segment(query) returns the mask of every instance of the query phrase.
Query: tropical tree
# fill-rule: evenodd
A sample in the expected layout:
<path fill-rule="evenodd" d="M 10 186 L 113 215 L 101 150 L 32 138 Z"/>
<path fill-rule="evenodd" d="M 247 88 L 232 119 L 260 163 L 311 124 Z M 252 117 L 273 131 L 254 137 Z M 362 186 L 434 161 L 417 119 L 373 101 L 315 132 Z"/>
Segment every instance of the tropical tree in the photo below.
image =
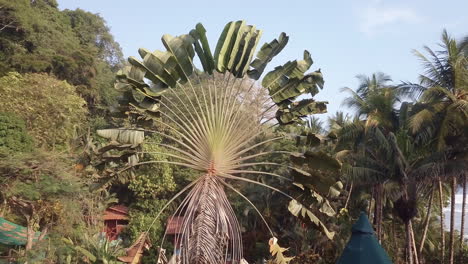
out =
<path fill-rule="evenodd" d="M 408 127 L 408 120 L 415 107 L 408 103 L 402 103 L 400 109 L 395 108 L 400 101 L 404 91 L 397 87 L 388 86 L 389 77 L 381 73 L 374 74 L 372 78 L 360 77 L 361 83 L 356 91 L 347 88 L 343 88 L 353 96 L 345 100 L 345 104 L 357 110 L 357 116 L 365 119 L 361 120 L 357 119 L 340 128 L 338 134 L 338 150 L 349 148 L 353 152 L 345 152 L 350 160 L 350 166 L 344 173 L 361 183 L 373 183 L 371 196 L 375 196 L 374 219 L 379 240 L 384 233 L 382 229 L 384 200 L 390 198 L 396 213 L 406 226 L 406 243 L 407 259 L 412 264 L 413 260 L 418 262 L 418 253 L 423 249 L 417 250 L 413 228 L 411 220 L 417 213 L 416 207 L 419 196 L 416 192 L 423 186 L 432 186 L 431 180 L 434 175 L 427 172 L 427 167 L 433 168 L 440 164 L 435 162 L 440 160 L 439 153 L 435 153 L 439 160 L 435 160 L 436 156 L 429 159 L 428 144 L 430 138 L 425 133 L 413 134 Z M 425 235 L 422 235 L 420 248 L 424 246 Z M 369 206 L 369 212 L 372 205 L 372 197 Z M 427 233 L 427 224 L 424 229 Z M 431 214 L 429 210 L 427 217 Z"/>
<path fill-rule="evenodd" d="M 63 147 L 69 145 L 74 138 L 81 125 L 85 123 L 87 111 L 85 102 L 76 92 L 75 87 L 46 74 L 26 74 L 22 75 L 18 73 L 12 72 L 0 78 L 0 91 L 3 95 L 0 101 L 0 112 L 9 112 L 24 120 L 25 125 L 37 145 L 51 149 Z"/>
<path fill-rule="evenodd" d="M 65 80 L 76 88 L 77 92 L 85 99 L 89 112 L 101 118 L 106 117 L 107 109 L 114 101 L 117 93 L 112 87 L 116 70 L 121 67 L 123 57 L 120 47 L 114 40 L 103 18 L 98 15 L 80 9 L 74 10 L 60 10 L 56 0 L 20 0 L 16 1 L 0 0 L 0 27 L 1 31 L 0 42 L 1 49 L 0 76 L 5 76 L 8 72 L 31 73 L 47 73 L 53 75 L 60 80 Z"/>
<path fill-rule="evenodd" d="M 80 259 L 86 263 L 101 264 L 118 264 L 123 262 L 118 261 L 118 257 L 125 255 L 125 251 L 121 244 L 121 240 L 109 241 L 105 233 L 99 233 L 92 236 L 84 235 L 82 239 L 82 243 L 76 245 L 71 239 L 67 238 L 63 238 L 63 242 L 70 246 L 79 256 L 80 254 Z M 71 263 L 72 256 L 70 254 L 67 258 L 68 263 Z"/>
<path fill-rule="evenodd" d="M 27 228 L 27 241 L 25 246 L 26 250 L 32 249 L 35 243 L 44 239 L 50 232 L 59 229 L 64 230 L 68 227 L 76 223 L 81 219 L 73 219 L 69 214 L 76 209 L 78 201 L 72 197 L 81 193 L 81 184 L 78 178 L 71 171 L 71 165 L 65 158 L 53 153 L 42 152 L 37 150 L 29 153 L 3 154 L 0 160 L 0 171 L 5 178 L 0 184 L 0 186 L 4 191 L 1 196 L 1 202 L 9 208 L 8 212 L 20 217 L 18 220 L 20 224 L 24 224 Z M 41 231 L 35 242 L 37 231 Z"/>
<path fill-rule="evenodd" d="M 397 114 L 394 108 L 397 103 L 400 102 L 400 90 L 390 85 L 391 79 L 388 75 L 379 72 L 372 74 L 372 77 L 366 77 L 363 75 L 358 75 L 357 77 L 360 82 L 356 91 L 348 87 L 341 88 L 343 92 L 347 92 L 351 95 L 342 103 L 346 106 L 356 111 L 356 115 L 360 118 L 365 118 L 366 122 L 365 127 L 378 126 L 387 131 L 391 131 L 398 126 L 397 122 L 398 122 Z"/>
<path fill-rule="evenodd" d="M 366 153 L 371 157 L 377 157 L 380 153 L 378 148 L 369 148 L 367 143 L 372 142 L 379 145 L 390 132 L 398 128 L 398 114 L 394 107 L 400 100 L 399 90 L 388 84 L 392 80 L 387 74 L 380 73 L 374 73 L 370 78 L 360 74 L 357 77 L 360 82 L 356 91 L 347 87 L 342 88 L 342 91 L 348 92 L 351 96 L 346 99 L 343 104 L 355 110 L 356 114 L 357 120 L 342 127 L 339 134 L 338 148 L 344 149 L 344 145 L 351 143 L 351 147 L 358 151 L 362 154 Z M 383 191 L 383 183 L 387 180 L 387 176 L 383 174 L 377 173 L 381 176 L 375 177 L 373 188 L 376 203 L 374 223 L 376 227 L 378 240 L 381 241 L 382 227 Z M 358 119 L 363 117 L 363 121 Z"/>
<path fill-rule="evenodd" d="M 466 55 L 468 44 L 465 40 L 458 43 L 444 29 L 442 36 L 441 51 L 434 51 L 428 47 L 424 47 L 429 56 L 427 56 L 415 50 L 416 56 L 420 59 L 426 71 L 425 73 L 420 75 L 420 84 L 404 84 L 403 86 L 413 93 L 420 95 L 419 99 L 421 106 L 419 110 L 413 115 L 410 122 L 413 132 L 428 131 L 434 135 L 434 146 L 440 151 L 452 150 L 456 153 L 466 153 L 466 139 L 468 124 L 468 59 Z M 450 239 L 449 246 L 449 260 L 452 264 L 454 260 L 454 221 L 456 181 L 457 176 L 462 176 L 462 181 L 466 183 L 466 172 L 462 170 L 460 174 L 453 175 L 450 179 L 452 188 L 451 203 Z M 453 156 L 463 159 L 463 154 Z M 461 219 L 464 225 L 464 213 Z M 466 185 L 462 187 L 466 189 Z"/>
<path fill-rule="evenodd" d="M 223 263 L 228 257 L 238 264 L 242 259 L 242 245 L 239 224 L 224 189 L 229 189 L 245 198 L 230 182 L 237 180 L 266 187 L 285 195 L 297 203 L 290 195 L 278 189 L 240 175 L 264 175 L 287 179 L 283 176 L 248 168 L 257 165 L 282 166 L 271 162 L 251 162 L 253 158 L 270 154 L 272 151 L 256 152 L 256 148 L 283 137 L 264 138 L 260 143 L 254 140 L 265 134 L 275 123 L 271 120 L 254 118 L 247 110 L 245 97 L 242 93 L 249 93 L 250 89 L 243 90 L 246 81 L 259 79 L 268 63 L 284 48 L 288 41 L 288 36 L 283 32 L 279 38 L 263 45 L 254 60 L 255 48 L 259 42 L 261 31 L 242 21 L 228 23 L 221 34 L 213 55 L 207 41 L 204 27 L 200 23 L 189 34 L 176 37 L 164 34 L 162 41 L 167 51 L 151 52 L 145 49 L 138 50 L 143 61 L 130 57 L 128 66 L 118 74 L 116 88 L 123 91 L 125 95 L 121 109 L 134 109 L 141 116 L 152 117 L 155 123 L 162 127 L 162 131 L 149 131 L 170 140 L 173 144 L 159 144 L 172 151 L 163 153 L 169 157 L 170 161 L 149 161 L 144 164 L 163 162 L 182 166 L 198 171 L 199 176 L 185 187 L 170 200 L 168 204 L 188 191 L 173 216 L 183 216 L 182 233 L 177 236 L 182 245 L 180 258 L 182 263 Z M 321 70 L 306 73 L 314 61 L 306 50 L 302 61 L 290 61 L 266 74 L 261 83 L 268 92 L 270 105 L 278 107 L 275 114 L 276 123 L 282 125 L 297 123 L 305 116 L 326 111 L 326 102 L 318 102 L 311 98 L 296 100 L 302 94 L 315 95 L 323 85 Z M 270 244 L 271 252 L 281 264 L 287 261 L 275 239 Z M 325 232 L 329 232 L 318 218 L 304 207 L 307 216 Z M 193 60 L 198 55 L 203 72 L 197 69 Z"/>

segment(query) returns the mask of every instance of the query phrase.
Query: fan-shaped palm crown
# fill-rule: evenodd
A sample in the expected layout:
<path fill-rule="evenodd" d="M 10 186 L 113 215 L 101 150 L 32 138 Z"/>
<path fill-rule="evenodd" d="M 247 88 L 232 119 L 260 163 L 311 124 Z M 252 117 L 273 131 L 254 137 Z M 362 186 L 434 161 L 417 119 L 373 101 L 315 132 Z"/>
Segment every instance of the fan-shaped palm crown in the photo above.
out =
<path fill-rule="evenodd" d="M 259 164 L 250 160 L 270 152 L 255 152 L 256 148 L 278 138 L 271 138 L 258 143 L 254 139 L 264 132 L 270 120 L 249 112 L 247 96 L 256 84 L 268 64 L 287 44 L 289 38 L 284 32 L 276 39 L 263 45 L 254 60 L 255 49 L 261 36 L 261 31 L 243 21 L 229 22 L 221 33 L 213 56 L 207 41 L 205 28 L 200 23 L 189 34 L 175 37 L 164 35 L 162 41 L 167 51 L 150 51 L 143 49 L 138 50 L 142 60 L 130 57 L 128 66 L 118 73 L 116 88 L 123 91 L 125 96 L 121 106 L 122 110 L 132 109 L 151 117 L 164 128 L 154 132 L 159 133 L 174 144 L 161 144 L 172 151 L 165 153 L 171 157 L 171 163 L 191 168 L 200 172 L 200 177 L 184 188 L 173 200 L 184 192 L 190 190 L 181 203 L 174 216 L 183 216 L 182 228 L 177 238 L 181 245 L 180 263 L 225 263 L 228 256 L 235 264 L 242 260 L 242 245 L 239 225 L 224 191 L 225 186 L 242 195 L 229 184 L 229 180 L 240 180 L 256 184 L 261 183 L 239 176 L 239 174 L 263 174 L 282 177 L 271 173 L 249 170 L 251 166 Z M 266 74 L 261 83 L 264 89 L 268 90 L 270 100 L 261 104 L 266 111 L 271 108 L 264 104 L 270 102 L 277 109 L 275 117 L 279 124 L 288 124 L 299 122 L 305 115 L 326 112 L 326 102 L 317 102 L 312 99 L 295 100 L 302 94 L 315 95 L 324 84 L 320 70 L 306 74 L 313 62 L 309 53 L 305 50 L 303 61 L 290 61 Z M 202 71 L 195 66 L 194 57 L 198 57 Z M 272 163 L 261 163 L 267 165 L 276 165 Z"/>

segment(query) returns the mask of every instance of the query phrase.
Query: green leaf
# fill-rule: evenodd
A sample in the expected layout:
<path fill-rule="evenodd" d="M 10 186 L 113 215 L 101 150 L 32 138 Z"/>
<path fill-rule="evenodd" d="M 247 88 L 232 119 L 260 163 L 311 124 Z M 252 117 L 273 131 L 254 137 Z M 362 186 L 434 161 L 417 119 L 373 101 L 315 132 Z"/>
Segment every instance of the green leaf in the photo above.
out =
<path fill-rule="evenodd" d="M 288 209 L 294 216 L 299 217 L 299 213 L 303 218 L 309 218 L 311 222 L 315 224 L 315 226 L 319 228 L 327 237 L 328 239 L 332 240 L 334 236 L 335 232 L 330 232 L 326 227 L 313 212 L 308 209 L 297 201 L 295 200 L 291 200 L 289 204 Z"/>
<path fill-rule="evenodd" d="M 148 87 L 148 85 L 144 82 L 145 70 L 143 69 L 138 68 L 138 67 L 127 66 L 120 70 L 117 74 L 117 81 L 115 85 L 116 89 L 121 91 L 129 89 L 137 88 L 141 88 Z M 137 60 L 130 56 L 129 61 L 135 61 Z"/>
<path fill-rule="evenodd" d="M 195 53 L 192 46 L 194 39 L 189 35 L 183 35 L 176 37 L 174 37 L 168 34 L 162 36 L 162 41 L 167 50 L 171 52 L 177 63 L 177 69 L 180 75 L 181 81 L 187 81 L 193 72 L 194 68 L 193 64 L 193 60 Z"/>
<path fill-rule="evenodd" d="M 298 102 L 288 103 L 287 108 L 279 109 L 276 114 L 276 117 L 280 124 L 284 125 L 288 124 L 292 124 L 292 123 L 301 121 L 301 118 L 305 117 L 312 114 L 326 113 L 327 107 L 328 102 L 318 102 L 311 99 L 305 99 Z"/>
<path fill-rule="evenodd" d="M 239 53 L 239 49 L 243 47 L 241 47 L 241 43 L 249 32 L 252 26 L 247 26 L 245 25 L 245 21 L 241 21 L 241 23 L 237 30 L 235 35 L 233 35 L 230 39 L 233 47 L 228 50 L 225 50 L 225 53 L 230 55 L 227 58 L 227 62 L 226 67 L 228 71 L 232 72 L 234 68 L 234 63 L 240 52 Z M 242 43 L 243 46 L 246 43 Z"/>
<path fill-rule="evenodd" d="M 242 54 L 236 64 L 235 68 L 233 72 L 234 75 L 240 78 L 246 74 L 249 69 L 251 61 L 255 53 L 256 47 L 259 41 L 262 34 L 261 30 L 256 30 L 256 28 L 252 26 L 248 26 L 252 29 L 246 35 L 243 39 L 243 47 Z"/>
<path fill-rule="evenodd" d="M 320 151 L 319 152 L 307 151 L 304 153 L 295 153 L 290 156 L 291 161 L 294 167 L 292 168 L 291 173 L 295 183 L 303 185 L 309 189 L 316 191 L 324 195 L 331 193 L 331 187 L 337 188 L 342 184 L 337 182 L 340 176 L 341 168 L 341 162 L 325 153 Z"/>
<path fill-rule="evenodd" d="M 228 62 L 230 57 L 232 47 L 234 44 L 235 38 L 234 34 L 236 34 L 241 24 L 246 23 L 243 21 L 239 21 L 235 22 L 229 22 L 225 27 L 218 40 L 214 55 L 214 57 L 216 68 L 220 73 L 224 73 L 226 71 Z"/>
<path fill-rule="evenodd" d="M 214 61 L 206 36 L 206 30 L 201 23 L 197 23 L 195 30 L 191 30 L 190 34 L 194 40 L 194 44 L 195 50 L 201 62 L 203 68 L 205 72 L 209 73 L 207 74 L 212 74 L 214 69 Z"/>
<path fill-rule="evenodd" d="M 253 69 L 248 71 L 248 76 L 254 80 L 258 80 L 265 69 L 267 65 L 275 56 L 279 54 L 288 43 L 289 38 L 283 31 L 278 38 L 279 39 L 275 39 L 269 43 L 265 43 L 257 54 L 256 58 L 250 65 Z"/>
<path fill-rule="evenodd" d="M 296 146 L 306 146 L 310 148 L 318 146 L 321 144 L 321 140 L 317 135 L 317 134 L 305 131 L 299 135 L 296 136 Z"/>
<path fill-rule="evenodd" d="M 74 246 L 72 245 L 74 245 L 73 241 L 69 238 L 62 237 L 64 238 L 60 239 L 67 244 L 70 245 Z"/>
<path fill-rule="evenodd" d="M 289 124 L 301 121 L 301 118 L 311 114 L 322 113 L 326 112 L 326 106 L 327 102 L 316 102 L 312 99 L 307 99 L 297 102 L 293 101 L 298 97 L 306 94 L 315 95 L 323 86 L 323 77 L 320 70 L 307 74 L 304 73 L 309 69 L 313 62 L 309 52 L 304 50 L 304 59 L 300 61 L 290 61 L 283 65 L 277 67 L 272 71 L 266 74 L 261 84 L 268 89 L 272 100 L 275 102 L 279 109 L 276 114 L 277 119 L 280 124 Z"/>
<path fill-rule="evenodd" d="M 178 74 L 174 68 L 177 63 L 176 63 L 175 59 L 170 52 L 155 51 L 154 53 L 148 52 L 140 52 L 140 55 L 144 55 L 142 64 L 140 67 L 144 68 L 147 72 L 145 77 L 151 80 L 155 86 L 166 87 L 175 87 L 176 83 L 179 78 Z"/>
<path fill-rule="evenodd" d="M 95 256 L 89 251 L 79 246 L 77 246 L 76 245 L 75 250 L 86 256 L 91 262 L 95 262 L 97 260 L 96 256 Z"/>
<path fill-rule="evenodd" d="M 239 78 L 243 77 L 247 73 L 257 45 L 261 36 L 261 31 L 250 25 L 246 25 L 245 21 L 229 22 L 221 34 L 217 44 L 214 57 L 217 70 L 222 73 L 227 71 Z"/>
<path fill-rule="evenodd" d="M 136 130 L 126 129 L 122 128 L 124 129 L 105 129 L 97 130 L 97 134 L 102 137 L 116 141 L 122 144 L 129 144 L 138 145 L 143 143 L 144 139 L 144 131 Z"/>

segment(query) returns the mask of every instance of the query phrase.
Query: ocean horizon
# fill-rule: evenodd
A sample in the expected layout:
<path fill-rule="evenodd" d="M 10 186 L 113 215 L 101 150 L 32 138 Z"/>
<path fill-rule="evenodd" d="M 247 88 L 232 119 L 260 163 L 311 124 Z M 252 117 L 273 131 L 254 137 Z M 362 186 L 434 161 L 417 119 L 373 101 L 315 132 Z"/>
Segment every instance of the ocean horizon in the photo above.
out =
<path fill-rule="evenodd" d="M 456 230 L 460 231 L 461 229 L 461 224 L 462 208 L 462 204 L 463 196 L 461 188 L 460 188 L 457 193 L 455 199 L 455 221 L 454 226 Z M 449 203 L 448 207 L 444 208 L 444 225 L 446 230 L 450 230 L 450 209 L 451 207 Z M 464 237 L 468 238 L 468 203 L 465 209 L 465 218 Z M 468 200 L 468 196 L 467 194 L 467 198 Z"/>

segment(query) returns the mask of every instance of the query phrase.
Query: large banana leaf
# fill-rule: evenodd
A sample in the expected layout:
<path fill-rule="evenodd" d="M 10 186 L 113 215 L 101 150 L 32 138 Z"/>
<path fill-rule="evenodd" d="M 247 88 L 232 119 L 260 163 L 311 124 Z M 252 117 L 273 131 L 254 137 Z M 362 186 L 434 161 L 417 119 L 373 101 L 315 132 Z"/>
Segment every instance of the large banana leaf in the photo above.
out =
<path fill-rule="evenodd" d="M 297 61 L 290 61 L 282 66 L 279 66 L 265 76 L 262 82 L 263 86 L 268 89 L 272 100 L 276 103 L 279 109 L 275 116 L 281 124 L 287 124 L 300 121 L 301 118 L 311 114 L 322 113 L 326 112 L 326 106 L 327 102 L 317 102 L 312 99 L 307 99 L 296 102 L 294 101 L 298 96 L 308 94 L 312 96 L 318 93 L 319 89 L 323 88 L 324 81 L 320 70 L 307 74 L 306 73 L 313 63 L 313 61 L 308 51 L 304 51 L 304 56 L 303 60 Z"/>
<path fill-rule="evenodd" d="M 246 26 L 245 21 L 239 21 L 235 22 L 231 22 L 226 25 L 218 41 L 214 57 L 216 68 L 219 72 L 223 73 L 227 71 L 230 72 L 239 78 L 243 77 L 249 69 L 251 61 L 254 55 L 256 47 L 258 43 L 262 33 L 261 31 L 256 29 L 255 26 L 247 25 Z"/>
<path fill-rule="evenodd" d="M 294 166 L 292 170 L 292 176 L 294 177 L 294 181 L 323 194 L 327 194 L 332 186 L 334 186 L 339 179 L 341 168 L 341 163 L 336 159 L 323 152 L 306 151 L 305 153 L 296 153 L 291 155 L 291 160 Z"/>
<path fill-rule="evenodd" d="M 333 232 L 330 232 L 316 214 L 317 213 L 332 217 L 336 215 L 336 212 L 330 203 L 328 199 L 337 197 L 340 193 L 343 187 L 342 183 L 339 180 L 340 173 L 342 165 L 338 160 L 321 151 L 307 151 L 304 153 L 296 153 L 291 155 L 291 161 L 293 165 L 291 172 L 293 177 L 294 185 L 298 187 L 301 191 L 301 200 L 311 205 L 307 207 L 300 202 L 295 200 L 290 201 L 289 209 L 293 214 L 297 216 L 301 213 L 302 217 L 310 219 L 329 239 L 333 239 Z M 319 212 L 315 213 L 312 208 Z"/>
<path fill-rule="evenodd" d="M 102 130 L 97 130 L 97 134 L 102 137 L 116 141 L 119 143 L 123 144 L 127 144 L 138 145 L 143 143 L 144 139 L 144 131 L 127 129 L 100 129 Z"/>
<path fill-rule="evenodd" d="M 174 37 L 166 34 L 161 39 L 167 51 L 151 51 L 144 49 L 138 50 L 142 60 L 132 57 L 128 59 L 129 65 L 117 74 L 116 88 L 122 91 L 134 90 L 138 95 L 126 93 L 132 98 L 126 102 L 122 101 L 122 105 L 130 105 L 140 110 L 141 114 L 158 118 L 160 96 L 169 88 L 176 88 L 178 84 L 182 84 L 188 81 L 197 70 L 194 61 L 195 56 L 198 58 L 205 73 L 211 75 L 215 69 L 221 73 L 230 73 L 239 78 L 246 76 L 254 80 L 258 80 L 271 60 L 282 51 L 288 42 L 289 38 L 285 33 L 281 33 L 277 39 L 263 45 L 253 60 L 262 32 L 252 25 L 248 25 L 243 21 L 230 22 L 226 25 L 219 38 L 213 56 L 206 35 L 206 30 L 200 22 L 189 34 Z M 297 61 L 290 61 L 266 74 L 262 82 L 263 86 L 268 89 L 272 99 L 279 108 L 276 117 L 281 124 L 288 124 L 301 121 L 302 117 L 316 113 L 322 113 L 326 111 L 326 102 L 316 102 L 312 99 L 295 102 L 296 98 L 304 94 L 315 95 L 323 86 L 323 78 L 320 70 L 306 74 L 313 62 L 309 52 L 305 51 L 303 60 Z M 124 107 L 121 112 L 127 114 Z"/>
<path fill-rule="evenodd" d="M 284 32 L 280 34 L 279 39 L 275 39 L 269 43 L 265 43 L 257 54 L 257 58 L 249 65 L 254 69 L 248 71 L 249 77 L 255 80 L 258 80 L 265 69 L 267 65 L 275 56 L 281 52 L 288 42 L 289 38 Z"/>
<path fill-rule="evenodd" d="M 194 46 L 203 68 L 208 74 L 212 74 L 215 68 L 213 56 L 210 49 L 208 41 L 206 37 L 206 30 L 202 24 L 198 22 L 195 29 L 189 32 L 194 40 Z"/>
<path fill-rule="evenodd" d="M 313 99 L 304 99 L 297 102 L 290 102 L 289 99 L 287 104 L 281 103 L 279 109 L 276 114 L 277 121 L 281 124 L 289 124 L 294 123 L 301 122 L 302 118 L 312 114 L 316 114 L 325 113 L 327 108 L 326 107 L 327 102 L 318 102 Z"/>
<path fill-rule="evenodd" d="M 335 233 L 334 232 L 330 232 L 320 219 L 310 210 L 305 206 L 295 200 L 291 200 L 289 204 L 288 209 L 293 215 L 297 217 L 301 216 L 303 218 L 309 218 L 311 222 L 321 229 L 321 230 L 331 241 L 333 238 Z"/>

